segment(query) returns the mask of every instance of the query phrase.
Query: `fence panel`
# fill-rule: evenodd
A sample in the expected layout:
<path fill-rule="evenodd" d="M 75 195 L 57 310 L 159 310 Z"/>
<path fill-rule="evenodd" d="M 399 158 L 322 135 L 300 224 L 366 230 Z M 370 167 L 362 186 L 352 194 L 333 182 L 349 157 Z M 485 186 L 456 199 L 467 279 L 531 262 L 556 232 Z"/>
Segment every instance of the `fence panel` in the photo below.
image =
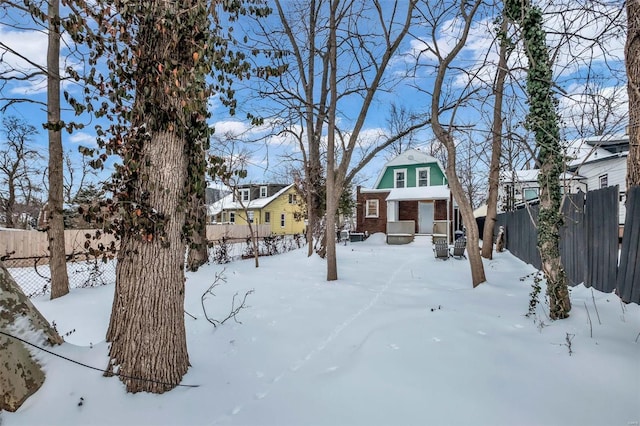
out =
<path fill-rule="evenodd" d="M 626 302 L 631 302 L 640 303 L 640 186 L 630 187 L 627 193 L 626 210 L 626 218 L 621 251 L 620 256 L 620 265 L 618 270 L 616 287 L 621 298 Z"/>
<path fill-rule="evenodd" d="M 586 269 L 585 258 L 583 251 L 586 246 L 586 240 L 584 223 L 585 195 L 581 190 L 578 193 L 569 195 L 564 198 L 562 209 L 564 221 L 564 225 L 560 230 L 560 240 L 559 244 L 562 263 L 565 270 L 568 284 L 574 286 L 584 282 Z"/>
<path fill-rule="evenodd" d="M 251 235 L 249 231 L 249 225 L 220 224 L 206 225 L 206 233 L 208 241 L 219 241 L 223 236 L 233 240 L 241 240 L 245 239 Z M 270 235 L 271 231 L 271 226 L 268 224 L 252 225 L 252 227 L 254 232 L 256 232 L 258 237 L 262 238 Z"/>
<path fill-rule="evenodd" d="M 6 257 L 16 259 L 28 259 L 26 266 L 33 264 L 33 258 L 41 258 L 38 264 L 47 264 L 49 255 L 47 232 L 32 230 L 31 231 L 19 230 L 2 230 L 0 233 L 0 257 Z M 97 249 L 100 243 L 107 246 L 116 238 L 112 235 L 108 234 L 101 234 L 100 238 L 94 239 L 96 229 L 81 230 L 77 229 L 64 230 L 65 236 L 65 253 L 66 255 L 87 253 L 87 249 L 85 244 L 88 240 L 91 248 Z"/>
<path fill-rule="evenodd" d="M 537 219 L 539 210 L 538 206 L 527 206 L 529 207 L 506 213 L 505 236 L 505 247 L 515 256 L 537 268 L 541 268 L 541 262 L 539 253 L 537 247 Z"/>
<path fill-rule="evenodd" d="M 616 278 L 618 259 L 618 185 L 588 192 L 585 203 L 585 228 L 587 241 L 586 250 L 587 272 L 585 278 L 585 286 L 592 286 L 598 290 L 605 292 L 612 292 L 616 286 Z"/>

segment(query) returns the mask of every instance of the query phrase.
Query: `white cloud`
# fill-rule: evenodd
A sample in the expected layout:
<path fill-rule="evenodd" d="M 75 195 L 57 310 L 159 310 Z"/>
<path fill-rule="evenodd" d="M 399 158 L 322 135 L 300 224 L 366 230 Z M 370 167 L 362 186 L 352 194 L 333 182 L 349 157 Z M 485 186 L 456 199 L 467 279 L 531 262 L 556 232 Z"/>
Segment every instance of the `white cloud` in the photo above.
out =
<path fill-rule="evenodd" d="M 75 132 L 68 136 L 68 141 L 74 144 L 83 146 L 93 148 L 97 147 L 96 136 L 88 133 L 79 131 L 75 131 Z"/>

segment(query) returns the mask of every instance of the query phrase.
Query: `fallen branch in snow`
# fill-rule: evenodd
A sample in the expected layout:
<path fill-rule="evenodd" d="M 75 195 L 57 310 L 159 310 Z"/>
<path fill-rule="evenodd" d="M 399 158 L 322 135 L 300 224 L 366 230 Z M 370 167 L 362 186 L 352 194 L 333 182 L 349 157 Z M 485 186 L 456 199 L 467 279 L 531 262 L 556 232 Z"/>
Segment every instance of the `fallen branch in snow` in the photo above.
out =
<path fill-rule="evenodd" d="M 223 324 L 228 320 L 232 318 L 236 323 L 242 324 L 236 317 L 241 310 L 247 308 L 246 301 L 248 296 L 254 292 L 254 290 L 248 290 L 244 295 L 240 304 L 236 306 L 236 299 L 238 295 L 237 291 L 233 296 L 231 310 L 227 317 L 222 320 L 218 320 L 211 318 L 208 316 L 204 302 L 208 294 L 215 296 L 213 289 L 223 283 L 226 283 L 226 279 L 224 275 L 226 268 L 220 272 L 215 274 L 214 280 L 212 284 L 201 296 L 201 303 L 206 320 L 216 327 Z"/>
<path fill-rule="evenodd" d="M 590 337 L 593 338 L 592 325 L 592 323 L 590 315 L 586 302 L 584 302 L 584 305 L 586 310 L 589 323 L 590 327 Z"/>
<path fill-rule="evenodd" d="M 593 288 L 591 288 L 591 292 L 593 304 L 596 312 L 599 324 L 602 325 L 599 314 L 595 300 Z"/>
<path fill-rule="evenodd" d="M 571 356 L 573 352 L 572 349 L 572 340 L 575 336 L 574 334 L 566 333 L 565 339 L 565 343 L 564 343 L 560 345 L 565 346 L 568 348 L 569 355 Z"/>

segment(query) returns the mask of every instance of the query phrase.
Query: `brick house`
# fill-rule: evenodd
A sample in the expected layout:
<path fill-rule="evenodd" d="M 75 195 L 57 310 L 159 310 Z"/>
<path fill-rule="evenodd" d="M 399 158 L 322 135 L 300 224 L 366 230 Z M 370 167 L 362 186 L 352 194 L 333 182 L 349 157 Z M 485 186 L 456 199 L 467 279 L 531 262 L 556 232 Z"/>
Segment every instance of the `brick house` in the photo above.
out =
<path fill-rule="evenodd" d="M 408 243 L 417 234 L 446 236 L 451 242 L 454 228 L 458 226 L 457 213 L 443 168 L 437 159 L 416 149 L 404 152 L 384 165 L 373 188 L 368 189 L 357 187 L 356 231 L 369 234 L 381 232 L 387 234 L 387 241 L 391 244 L 390 235 L 394 234 L 412 237 L 401 240 Z"/>

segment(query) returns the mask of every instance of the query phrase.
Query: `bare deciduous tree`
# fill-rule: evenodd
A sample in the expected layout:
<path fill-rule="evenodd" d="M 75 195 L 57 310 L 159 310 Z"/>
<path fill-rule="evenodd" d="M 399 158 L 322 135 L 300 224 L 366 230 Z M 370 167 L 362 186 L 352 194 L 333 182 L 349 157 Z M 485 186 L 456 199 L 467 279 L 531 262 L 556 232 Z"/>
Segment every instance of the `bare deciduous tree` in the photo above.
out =
<path fill-rule="evenodd" d="M 437 140 L 446 148 L 447 154 L 446 173 L 453 196 L 457 202 L 467 231 L 468 251 L 472 277 L 472 283 L 475 287 L 486 280 L 480 252 L 477 248 L 479 244 L 479 232 L 473 213 L 472 203 L 466 194 L 457 170 L 457 151 L 456 134 L 466 127 L 457 123 L 457 111 L 476 91 L 470 83 L 456 95 L 447 91 L 452 83 L 451 74 L 461 69 L 454 63 L 466 43 L 477 12 L 484 2 L 480 0 L 464 1 L 450 3 L 442 1 L 423 3 L 420 8 L 420 16 L 431 37 L 425 39 L 416 53 L 418 66 L 423 56 L 428 57 L 435 75 L 432 87 L 422 87 L 418 89 L 430 96 L 430 123 Z M 438 39 L 438 34 L 444 26 L 456 30 L 446 42 L 447 46 L 443 45 L 444 41 Z"/>
<path fill-rule="evenodd" d="M 32 139 L 37 133 L 35 127 L 15 117 L 5 117 L 2 122 L 3 126 L 4 139 L 0 153 L 0 183 L 2 187 L 0 191 L 0 211 L 4 217 L 3 221 L 6 227 L 13 228 L 21 222 L 21 217 L 31 205 L 34 199 L 33 194 L 38 192 L 38 176 L 37 163 L 42 157 L 32 145 Z"/>
<path fill-rule="evenodd" d="M 327 280 L 337 280 L 335 253 L 335 213 L 340 195 L 356 174 L 378 153 L 395 141 L 426 125 L 426 119 L 406 127 L 401 133 L 385 137 L 364 152 L 358 150 L 363 147 L 362 132 L 366 118 L 377 93 L 392 87 L 398 81 L 390 78 L 386 72 L 391 60 L 396 54 L 412 23 L 416 0 L 405 2 L 314 0 L 308 2 L 275 2 L 280 28 L 262 26 L 259 32 L 260 42 L 256 41 L 254 50 L 268 52 L 272 64 L 268 70 L 279 70 L 278 77 L 265 79 L 259 90 L 260 97 L 268 97 L 284 108 L 285 114 L 274 113 L 283 132 L 297 135 L 305 170 L 305 185 L 307 189 L 308 227 L 309 251 L 312 245 L 312 233 L 319 218 L 322 162 L 323 143 L 326 143 L 326 226 Z M 359 160 L 353 155 L 357 152 L 361 153 Z M 263 75 L 271 76 L 266 70 Z"/>

